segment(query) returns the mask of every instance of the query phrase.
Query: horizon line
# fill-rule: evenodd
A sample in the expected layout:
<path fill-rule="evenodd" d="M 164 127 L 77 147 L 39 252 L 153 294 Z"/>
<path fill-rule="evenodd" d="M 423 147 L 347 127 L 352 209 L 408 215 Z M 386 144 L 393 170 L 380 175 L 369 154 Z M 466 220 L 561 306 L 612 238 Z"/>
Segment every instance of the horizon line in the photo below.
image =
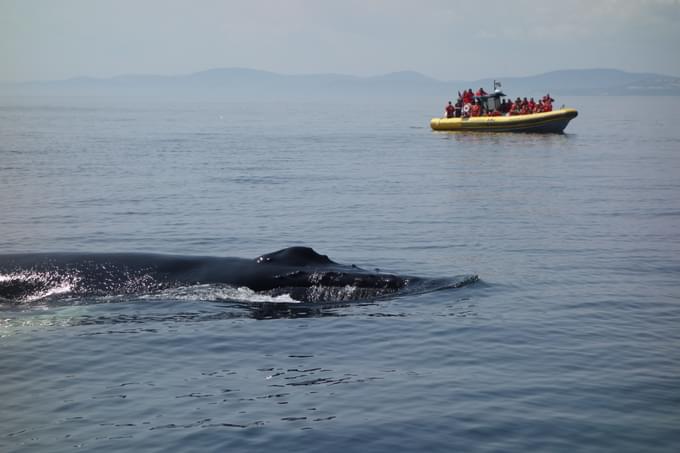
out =
<path fill-rule="evenodd" d="M 286 77 L 333 76 L 337 76 L 361 79 L 367 79 L 376 78 L 399 74 L 411 74 L 442 83 L 471 82 L 496 79 L 500 81 L 504 80 L 534 77 L 555 73 L 577 71 L 611 71 L 636 75 L 652 75 L 665 77 L 680 78 L 680 76 L 650 72 L 627 71 L 622 69 L 609 67 L 569 68 L 560 69 L 524 75 L 504 76 L 490 76 L 473 79 L 456 79 L 442 80 L 415 70 L 406 69 L 370 75 L 362 75 L 334 72 L 289 73 L 279 72 L 263 69 L 235 66 L 221 66 L 185 73 L 162 74 L 158 73 L 124 73 L 108 76 L 77 75 L 65 78 L 53 79 L 7 80 L 0 82 L 4 84 L 22 84 L 72 81 L 82 79 L 100 81 L 106 81 L 129 77 L 141 77 L 178 78 L 187 77 L 212 71 L 250 71 Z"/>

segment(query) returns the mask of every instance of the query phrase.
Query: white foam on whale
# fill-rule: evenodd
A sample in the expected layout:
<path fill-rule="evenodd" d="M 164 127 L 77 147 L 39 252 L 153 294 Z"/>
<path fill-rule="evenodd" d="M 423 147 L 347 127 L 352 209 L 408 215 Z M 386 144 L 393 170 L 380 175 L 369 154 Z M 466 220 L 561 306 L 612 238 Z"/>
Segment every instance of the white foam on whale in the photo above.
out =
<path fill-rule="evenodd" d="M 152 300 L 159 300 L 200 301 L 216 302 L 228 300 L 230 301 L 252 303 L 300 303 L 300 301 L 294 299 L 288 294 L 272 295 L 256 292 L 246 287 L 234 287 L 226 285 L 204 284 L 171 288 L 142 296 L 141 299 Z"/>
<path fill-rule="evenodd" d="M 0 283 L 8 284 L 14 282 L 30 283 L 36 286 L 37 290 L 19 299 L 22 302 L 33 302 L 52 297 L 65 295 L 71 292 L 78 285 L 80 278 L 76 275 L 65 275 L 54 272 L 39 272 L 28 271 L 24 272 L 18 272 L 6 274 L 0 274 Z"/>

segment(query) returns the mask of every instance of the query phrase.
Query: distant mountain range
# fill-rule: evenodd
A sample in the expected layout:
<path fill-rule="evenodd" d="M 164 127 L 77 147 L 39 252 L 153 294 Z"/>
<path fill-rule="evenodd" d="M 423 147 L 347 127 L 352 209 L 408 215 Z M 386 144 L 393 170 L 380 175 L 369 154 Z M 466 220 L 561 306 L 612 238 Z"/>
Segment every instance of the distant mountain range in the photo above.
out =
<path fill-rule="evenodd" d="M 493 88 L 493 79 L 446 81 L 440 81 L 412 71 L 396 72 L 378 76 L 364 77 L 337 74 L 289 75 L 244 68 L 219 68 L 186 75 L 170 76 L 148 75 L 128 75 L 109 78 L 78 77 L 64 80 L 5 83 L 0 83 L 0 96 L 139 96 L 192 96 L 234 99 L 263 99 L 300 98 L 304 99 L 398 97 L 422 97 L 426 96 L 451 98 L 460 90 L 471 88 L 476 91 L 480 86 L 489 91 Z M 547 93 L 562 95 L 680 95 L 680 77 L 669 76 L 649 73 L 631 73 L 613 69 L 583 69 L 555 71 L 528 77 L 511 77 L 499 78 L 504 92 L 511 96 L 533 96 Z"/>

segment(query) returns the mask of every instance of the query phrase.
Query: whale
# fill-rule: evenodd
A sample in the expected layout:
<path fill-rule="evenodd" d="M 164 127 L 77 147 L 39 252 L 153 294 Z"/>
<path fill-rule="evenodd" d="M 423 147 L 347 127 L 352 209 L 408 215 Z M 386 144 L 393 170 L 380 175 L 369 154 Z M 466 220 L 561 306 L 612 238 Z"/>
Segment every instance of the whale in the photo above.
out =
<path fill-rule="evenodd" d="M 87 297 L 147 294 L 173 288 L 197 285 L 226 285 L 274 296 L 286 294 L 296 301 L 311 302 L 333 299 L 357 299 L 374 298 L 397 294 L 409 290 L 457 287 L 476 281 L 476 274 L 453 279 L 427 279 L 363 269 L 355 265 L 340 264 L 308 247 L 294 246 L 259 256 L 253 259 L 228 257 L 159 254 L 149 253 L 32 253 L 0 255 L 0 300 L 11 303 L 19 303 L 58 297 Z"/>

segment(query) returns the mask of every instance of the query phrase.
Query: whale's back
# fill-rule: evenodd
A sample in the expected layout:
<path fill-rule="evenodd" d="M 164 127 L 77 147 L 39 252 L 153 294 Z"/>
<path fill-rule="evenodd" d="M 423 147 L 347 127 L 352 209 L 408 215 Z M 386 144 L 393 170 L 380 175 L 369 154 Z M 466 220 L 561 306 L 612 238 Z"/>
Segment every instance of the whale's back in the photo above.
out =
<path fill-rule="evenodd" d="M 313 249 L 309 247 L 298 246 L 294 246 L 263 255 L 255 259 L 258 264 L 265 264 L 269 263 L 273 264 L 293 266 L 314 266 L 333 265 L 337 264 L 328 258 L 328 256 L 319 254 Z"/>
<path fill-rule="evenodd" d="M 379 298 L 412 292 L 430 291 L 461 286 L 475 280 L 470 279 L 441 281 L 363 269 L 354 265 L 339 264 L 309 247 L 296 246 L 283 249 L 251 259 L 205 256 L 187 256 L 133 253 L 67 253 L 0 255 L 0 303 L 28 303 L 48 298 L 87 297 L 114 297 L 124 295 L 147 295 L 180 288 L 210 285 L 217 287 L 246 288 L 262 295 L 274 297 L 284 296 L 305 302 L 336 302 Z"/>

